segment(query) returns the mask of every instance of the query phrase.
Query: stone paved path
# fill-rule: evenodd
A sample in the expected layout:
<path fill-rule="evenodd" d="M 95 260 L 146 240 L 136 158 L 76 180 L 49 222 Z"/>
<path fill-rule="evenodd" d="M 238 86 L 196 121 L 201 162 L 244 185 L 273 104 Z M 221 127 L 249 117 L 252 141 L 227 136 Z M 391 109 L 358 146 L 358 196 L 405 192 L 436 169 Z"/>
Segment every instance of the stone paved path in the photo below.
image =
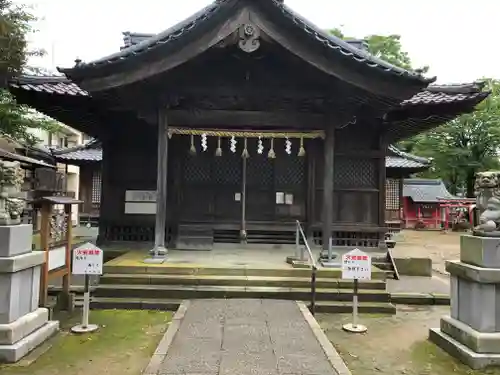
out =
<path fill-rule="evenodd" d="M 323 350 L 297 305 L 294 301 L 259 300 L 192 300 L 190 305 L 175 337 L 160 367 L 159 374 L 164 375 L 285 375 L 330 375 L 337 374 L 328 360 Z"/>

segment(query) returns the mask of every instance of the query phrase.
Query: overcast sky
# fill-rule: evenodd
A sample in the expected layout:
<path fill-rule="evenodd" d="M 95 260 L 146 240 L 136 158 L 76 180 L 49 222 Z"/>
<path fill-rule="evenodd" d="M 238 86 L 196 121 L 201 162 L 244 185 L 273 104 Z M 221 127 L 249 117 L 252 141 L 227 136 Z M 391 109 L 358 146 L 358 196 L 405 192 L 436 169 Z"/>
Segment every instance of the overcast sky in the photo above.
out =
<path fill-rule="evenodd" d="M 498 44 L 500 33 L 499 28 L 500 0 L 346 0 L 285 0 L 287 5 L 322 28 L 341 27 L 348 36 L 362 37 L 369 34 L 401 34 L 404 48 L 408 51 L 416 66 L 427 65 L 431 67 L 430 74 L 438 76 L 438 82 L 445 83 L 468 82 L 483 77 L 500 78 L 500 48 Z M 34 5 L 36 14 L 43 18 L 38 25 L 39 32 L 32 38 L 33 46 L 47 50 L 45 58 L 30 61 L 34 65 L 52 69 L 56 66 L 71 67 L 76 57 L 89 61 L 117 51 L 122 43 L 122 31 L 157 33 L 182 20 L 208 4 L 211 0 L 133 0 L 16 0 L 16 2 Z"/>

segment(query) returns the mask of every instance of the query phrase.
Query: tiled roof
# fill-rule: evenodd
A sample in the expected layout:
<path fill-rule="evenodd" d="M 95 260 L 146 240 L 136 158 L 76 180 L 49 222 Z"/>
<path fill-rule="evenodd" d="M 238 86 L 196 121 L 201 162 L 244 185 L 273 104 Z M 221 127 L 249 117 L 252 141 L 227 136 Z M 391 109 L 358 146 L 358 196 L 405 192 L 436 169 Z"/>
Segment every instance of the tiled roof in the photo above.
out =
<path fill-rule="evenodd" d="M 28 91 L 33 91 L 54 94 L 77 96 L 89 96 L 88 92 L 80 88 L 80 87 L 63 76 L 24 76 L 26 77 L 21 77 L 11 82 L 8 86 L 15 88 L 21 88 Z"/>
<path fill-rule="evenodd" d="M 323 45 L 338 54 L 349 57 L 355 62 L 386 73 L 404 77 L 418 82 L 427 83 L 434 82 L 436 78 L 426 78 L 421 73 L 411 71 L 395 66 L 372 55 L 365 50 L 359 49 L 343 40 L 322 30 L 286 6 L 282 0 L 253 0 L 262 3 L 270 13 L 274 12 L 280 15 L 307 34 L 312 41 Z M 233 7 L 238 0 L 215 0 L 214 2 L 184 21 L 152 37 L 125 48 L 118 52 L 97 60 L 87 63 L 80 62 L 73 68 L 59 70 L 64 73 L 99 66 L 117 63 L 131 57 L 143 54 L 148 51 L 168 44 L 190 34 L 202 24 L 207 22 Z"/>
<path fill-rule="evenodd" d="M 55 166 L 47 163 L 41 160 L 39 160 L 29 157 L 8 151 L 0 148 L 0 159 L 3 158 L 7 160 L 18 161 L 22 163 L 24 163 L 41 167 L 55 168 Z"/>
<path fill-rule="evenodd" d="M 437 198 L 446 199 L 457 199 L 457 197 L 453 196 L 447 189 L 441 179 L 405 179 L 403 183 L 403 197 L 411 197 L 414 202 L 429 203 L 436 203 L 440 200 Z"/>
<path fill-rule="evenodd" d="M 425 169 L 430 167 L 431 161 L 428 159 L 404 152 L 392 145 L 391 144 L 388 148 L 389 155 L 386 158 L 386 168 L 394 168 L 417 169 Z"/>
<path fill-rule="evenodd" d="M 482 97 L 488 94 L 483 92 L 481 84 L 475 83 L 470 84 L 431 86 L 409 99 L 402 102 L 401 107 L 407 107 L 421 105 L 443 104 L 453 102 L 462 102 L 476 99 L 481 96 Z M 24 76 L 12 81 L 9 87 L 23 89 L 23 90 L 65 95 L 78 96 L 89 96 L 88 92 L 82 89 L 74 83 L 62 76 L 45 77 L 43 76 Z M 460 90 L 456 89 L 460 86 Z"/>
<path fill-rule="evenodd" d="M 53 151 L 54 156 L 57 160 L 76 161 L 89 161 L 100 162 L 102 159 L 102 149 L 100 143 L 96 140 L 92 140 L 85 144 L 69 148 L 65 148 Z"/>
<path fill-rule="evenodd" d="M 406 106 L 427 104 L 446 103 L 459 102 L 464 100 L 473 99 L 486 95 L 483 89 L 484 84 L 480 82 L 477 82 L 472 84 L 434 85 L 430 85 L 425 90 L 418 93 L 411 98 L 402 102 L 401 105 Z"/>

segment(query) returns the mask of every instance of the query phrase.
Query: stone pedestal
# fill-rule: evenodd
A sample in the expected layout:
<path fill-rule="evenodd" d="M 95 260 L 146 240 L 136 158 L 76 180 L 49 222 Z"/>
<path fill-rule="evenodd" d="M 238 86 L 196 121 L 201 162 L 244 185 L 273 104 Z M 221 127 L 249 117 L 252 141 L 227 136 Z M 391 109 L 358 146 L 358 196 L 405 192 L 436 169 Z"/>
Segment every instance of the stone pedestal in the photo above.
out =
<path fill-rule="evenodd" d="M 40 251 L 33 252 L 31 248 L 32 238 L 32 226 L 25 224 L 13 226 L 0 226 L 0 362 L 14 363 L 19 360 L 43 342 L 57 331 L 59 327 L 58 322 L 48 322 L 48 309 L 38 308 L 40 284 L 41 266 L 44 262 L 44 253 Z"/>
<path fill-rule="evenodd" d="M 461 238 L 460 261 L 447 262 L 446 269 L 450 274 L 451 288 L 450 294 L 451 300 L 451 316 L 446 316 L 441 319 L 440 328 L 430 330 L 429 337 L 434 343 L 472 368 L 479 369 L 489 366 L 500 366 L 500 238 L 479 237 L 467 235 Z"/>

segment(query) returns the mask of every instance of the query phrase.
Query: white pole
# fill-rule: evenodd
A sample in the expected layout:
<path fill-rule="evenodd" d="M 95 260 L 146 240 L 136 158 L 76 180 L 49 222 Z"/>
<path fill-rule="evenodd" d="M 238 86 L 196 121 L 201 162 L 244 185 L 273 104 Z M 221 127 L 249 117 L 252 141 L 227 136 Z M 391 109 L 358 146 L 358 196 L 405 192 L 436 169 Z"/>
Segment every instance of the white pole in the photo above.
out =
<path fill-rule="evenodd" d="M 89 317 L 90 303 L 89 282 L 89 275 L 85 275 L 85 279 L 84 300 L 83 308 L 82 321 L 82 326 L 83 328 L 87 328 L 89 323 Z"/>
<path fill-rule="evenodd" d="M 80 334 L 93 332 L 97 330 L 98 326 L 94 324 L 89 324 L 90 297 L 89 286 L 90 282 L 88 273 L 85 275 L 84 298 L 82 317 L 82 324 L 72 327 L 71 332 Z"/>
<path fill-rule="evenodd" d="M 354 284 L 353 303 L 353 326 L 356 330 L 357 327 L 358 317 L 358 279 L 354 279 Z"/>

